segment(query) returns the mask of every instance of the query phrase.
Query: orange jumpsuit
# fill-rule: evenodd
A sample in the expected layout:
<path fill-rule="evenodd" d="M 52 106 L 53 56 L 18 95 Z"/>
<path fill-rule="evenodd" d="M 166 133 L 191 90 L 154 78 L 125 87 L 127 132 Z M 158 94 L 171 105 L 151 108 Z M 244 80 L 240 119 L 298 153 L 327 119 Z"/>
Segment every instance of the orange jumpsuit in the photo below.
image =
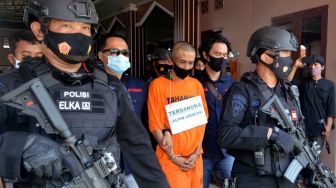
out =
<path fill-rule="evenodd" d="M 149 128 L 151 132 L 158 128 L 158 129 L 162 130 L 170 127 L 165 109 L 165 105 L 183 100 L 195 96 L 201 96 L 206 116 L 208 116 L 208 112 L 205 99 L 203 87 L 199 81 L 189 76 L 184 79 L 177 81 L 173 81 L 165 77 L 160 77 L 152 81 L 149 88 L 148 97 Z M 161 147 L 160 145 L 157 145 L 156 153 L 162 168 L 167 178 L 169 183 L 172 188 L 203 188 L 203 164 L 201 154 L 197 159 L 193 168 L 187 171 L 182 171 L 179 166 L 172 162 L 169 157 Z M 205 124 L 188 130 L 172 135 L 173 148 L 174 154 L 183 156 L 187 159 L 192 153 L 194 153 L 197 147 L 201 143 L 205 130 Z"/>

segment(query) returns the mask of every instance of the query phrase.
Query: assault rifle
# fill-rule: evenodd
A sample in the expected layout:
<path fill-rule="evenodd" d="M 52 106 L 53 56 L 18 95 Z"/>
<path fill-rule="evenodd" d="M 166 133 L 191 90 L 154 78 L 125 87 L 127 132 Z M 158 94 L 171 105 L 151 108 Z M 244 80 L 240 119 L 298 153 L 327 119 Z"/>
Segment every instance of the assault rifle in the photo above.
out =
<path fill-rule="evenodd" d="M 119 170 L 111 153 L 102 150 L 95 153 L 91 152 L 87 143 L 83 140 L 77 139 L 71 132 L 68 126 L 58 110 L 50 95 L 42 82 L 39 78 L 34 78 L 12 91 L 4 95 L 0 98 L 0 102 L 6 105 L 19 109 L 22 113 L 35 118 L 38 122 L 37 126 L 42 127 L 47 134 L 59 134 L 65 140 L 62 148 L 63 156 L 63 161 L 68 170 L 63 173 L 59 181 L 62 182 L 47 182 L 47 187 L 78 188 L 108 188 L 112 187 L 116 188 L 124 186 L 119 177 Z M 63 183 L 60 186 L 59 183 Z"/>
<path fill-rule="evenodd" d="M 315 186 L 319 188 L 336 188 L 336 178 L 334 172 L 324 165 L 320 159 L 319 155 L 321 151 L 319 146 L 317 144 L 309 145 L 307 139 L 306 141 L 304 130 L 299 126 L 295 126 L 292 121 L 289 117 L 279 99 L 275 94 L 261 107 L 261 111 L 268 114 L 273 118 L 277 120 L 279 125 L 284 130 L 285 130 L 293 136 L 295 145 L 295 149 L 298 150 L 293 161 L 289 165 L 285 172 L 284 177 L 293 183 L 294 183 L 300 171 L 304 168 L 308 167 L 312 171 L 313 175 L 311 176 L 310 183 Z"/>

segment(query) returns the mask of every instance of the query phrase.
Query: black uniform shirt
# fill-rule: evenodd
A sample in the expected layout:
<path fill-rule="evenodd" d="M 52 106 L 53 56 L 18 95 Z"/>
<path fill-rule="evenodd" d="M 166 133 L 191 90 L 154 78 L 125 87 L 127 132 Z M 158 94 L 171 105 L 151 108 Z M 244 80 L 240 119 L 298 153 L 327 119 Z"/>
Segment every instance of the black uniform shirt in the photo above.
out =
<path fill-rule="evenodd" d="M 254 163 L 253 152 L 261 148 L 271 146 L 267 138 L 268 128 L 276 125 L 276 121 L 268 115 L 260 113 L 259 110 L 261 103 L 256 94 L 255 94 L 250 86 L 243 82 L 237 82 L 232 85 L 224 99 L 223 108 L 220 125 L 217 130 L 217 141 L 220 147 L 227 148 L 229 153 L 239 160 L 247 164 L 253 165 Z M 290 99 L 283 86 L 278 83 L 275 88 L 267 88 L 277 95 L 285 108 L 288 109 L 288 113 L 292 113 L 292 118 L 298 115 L 297 111 L 292 100 Z M 256 73 L 249 73 L 258 85 L 266 85 L 264 81 L 260 79 Z M 246 76 L 245 74 L 242 79 Z"/>
<path fill-rule="evenodd" d="M 295 84 L 299 87 L 302 112 L 305 118 L 305 128 L 307 136 L 320 136 L 323 131 L 324 125 L 326 122 L 327 117 L 336 117 L 335 106 L 335 88 L 333 82 L 329 80 L 322 78 L 316 81 L 311 78 L 299 80 L 297 79 L 293 80 L 293 84 Z"/>
<path fill-rule="evenodd" d="M 118 80 L 105 86 L 102 94 L 106 94 L 104 100 L 107 109 L 117 109 L 117 114 L 105 114 L 116 119 L 116 135 L 113 135 L 113 138 L 117 137 L 118 142 L 123 153 L 128 162 L 132 172 L 139 186 L 142 187 L 154 188 L 159 187 L 165 188 L 169 186 L 160 166 L 159 162 L 150 144 L 148 134 L 128 104 L 128 98 L 122 87 L 122 83 Z M 28 133 L 19 128 L 15 119 L 17 115 L 17 110 L 0 103 L 0 126 L 5 128 L 6 133 L 0 133 L 0 177 L 4 177 L 10 179 L 22 179 L 21 175 L 22 165 L 21 157 Z M 0 96 L 21 85 L 24 81 L 20 77 L 19 72 L 15 72 L 0 76 Z M 60 84 L 61 87 L 69 87 L 60 82 Z M 37 64 L 41 66 L 45 65 L 45 62 Z M 87 85 L 91 85 L 91 82 L 89 82 L 81 86 Z M 70 115 L 69 118 L 64 119 L 72 121 Z M 48 68 L 45 72 L 48 72 L 52 68 Z M 62 116 L 66 115 L 66 113 L 62 111 Z M 22 123 L 22 124 L 27 126 L 28 122 Z M 82 121 L 85 123 L 89 124 L 92 122 Z M 89 113 L 91 116 L 97 113 Z M 78 87 L 73 86 L 75 90 Z M 109 124 L 113 122 L 105 122 Z M 81 116 L 86 117 L 85 114 Z M 9 131 L 16 131 L 14 132 L 7 132 Z"/>

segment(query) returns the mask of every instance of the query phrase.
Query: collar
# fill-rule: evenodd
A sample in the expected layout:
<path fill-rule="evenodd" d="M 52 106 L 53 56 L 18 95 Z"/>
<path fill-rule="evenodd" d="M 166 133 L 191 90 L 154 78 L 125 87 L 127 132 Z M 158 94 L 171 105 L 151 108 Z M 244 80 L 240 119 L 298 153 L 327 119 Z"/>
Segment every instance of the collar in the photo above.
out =
<path fill-rule="evenodd" d="M 313 79 L 311 75 L 309 78 L 309 80 L 313 81 L 311 82 L 316 82 L 316 83 L 324 79 L 324 77 L 319 78 L 321 79 L 315 80 Z"/>
<path fill-rule="evenodd" d="M 256 82 L 257 84 L 261 84 L 264 85 L 272 91 L 273 94 L 274 92 L 274 91 L 279 89 L 282 86 L 280 82 L 277 82 L 275 86 L 272 88 L 271 88 L 266 84 L 264 80 L 263 81 L 259 75 L 258 75 L 256 71 L 252 72 L 247 72 L 242 76 L 241 80 L 250 80 Z"/>
<path fill-rule="evenodd" d="M 225 82 L 232 79 L 231 77 L 226 74 L 222 73 L 224 72 L 222 70 L 219 78 L 219 80 L 211 80 L 205 69 L 204 69 L 200 75 L 200 80 L 203 82 L 209 81 L 212 82 Z"/>
<path fill-rule="evenodd" d="M 173 81 L 173 77 L 171 75 L 171 71 L 168 72 L 168 73 L 163 76 L 168 79 Z"/>

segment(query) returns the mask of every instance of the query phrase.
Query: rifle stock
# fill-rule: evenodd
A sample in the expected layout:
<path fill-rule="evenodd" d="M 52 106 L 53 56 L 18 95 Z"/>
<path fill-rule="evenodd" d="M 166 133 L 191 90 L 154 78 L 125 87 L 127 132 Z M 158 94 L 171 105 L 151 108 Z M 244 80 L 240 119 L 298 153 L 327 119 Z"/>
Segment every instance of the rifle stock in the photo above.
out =
<path fill-rule="evenodd" d="M 22 113 L 35 118 L 38 122 L 37 126 L 41 126 L 47 134 L 60 134 L 65 141 L 64 142 L 65 147 L 62 148 L 63 157 L 63 161 L 69 170 L 73 177 L 71 181 L 67 182 L 64 182 L 63 188 L 96 188 L 94 187 L 105 188 L 112 187 L 105 177 L 119 173 L 116 166 L 113 156 L 109 153 L 105 151 L 101 153 L 101 158 L 94 160 L 92 156 L 88 153 L 87 147 L 82 141 L 77 139 L 71 132 L 69 128 L 44 85 L 42 81 L 38 78 L 34 78 L 17 88 L 1 97 L 0 102 L 4 104 L 15 108 L 21 110 Z"/>

